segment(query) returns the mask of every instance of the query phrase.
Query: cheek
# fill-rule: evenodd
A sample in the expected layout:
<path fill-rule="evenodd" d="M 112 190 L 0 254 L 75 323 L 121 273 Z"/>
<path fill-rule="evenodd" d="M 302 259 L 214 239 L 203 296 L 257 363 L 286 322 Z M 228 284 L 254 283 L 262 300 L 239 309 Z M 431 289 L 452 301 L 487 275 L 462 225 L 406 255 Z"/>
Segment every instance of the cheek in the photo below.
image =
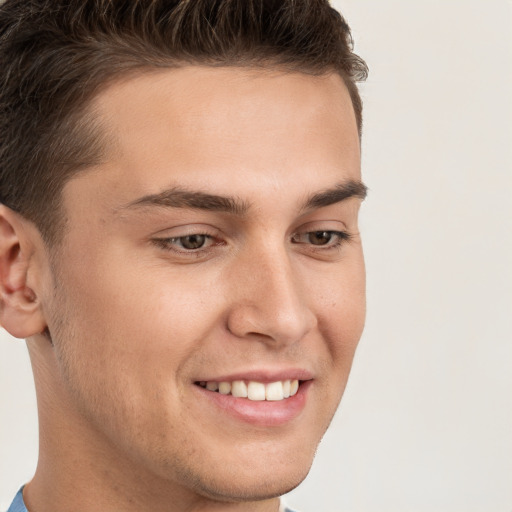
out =
<path fill-rule="evenodd" d="M 160 279 L 152 282 L 144 271 L 129 279 L 123 278 L 122 268 L 115 273 L 88 273 L 86 280 L 80 272 L 75 280 L 68 276 L 53 307 L 55 320 L 51 326 L 56 328 L 55 348 L 60 362 L 61 382 L 73 409 L 117 443 L 130 446 L 136 433 L 145 433 L 139 443 L 150 443 L 151 438 L 166 436 L 170 425 L 187 424 L 182 415 L 181 401 L 186 381 L 184 377 L 191 361 L 195 360 L 216 314 L 205 306 L 216 302 L 198 293 L 194 287 L 185 287 L 177 293 L 179 283 Z"/>
<path fill-rule="evenodd" d="M 319 302 L 320 306 L 318 310 L 319 328 L 330 352 L 331 360 L 336 367 L 341 370 L 340 375 L 348 375 L 357 346 L 363 331 L 366 313 L 365 272 L 362 254 L 360 258 L 354 259 L 351 263 L 344 266 L 336 276 L 332 276 L 329 285 L 325 287 L 326 291 Z"/>
<path fill-rule="evenodd" d="M 200 349 L 204 334 L 210 327 L 216 315 L 211 309 L 215 302 L 196 290 L 200 283 L 184 283 L 164 275 L 162 271 L 138 267 L 133 263 L 120 260 L 118 264 L 108 271 L 98 265 L 88 267 L 94 270 L 87 272 L 79 271 L 65 274 L 58 293 L 58 300 L 53 309 L 55 320 L 50 327 L 61 341 L 64 362 L 69 368 L 69 378 L 93 392 L 95 387 L 102 393 L 122 394 L 125 400 L 146 404 L 149 397 L 163 394 L 179 385 L 180 368 Z"/>

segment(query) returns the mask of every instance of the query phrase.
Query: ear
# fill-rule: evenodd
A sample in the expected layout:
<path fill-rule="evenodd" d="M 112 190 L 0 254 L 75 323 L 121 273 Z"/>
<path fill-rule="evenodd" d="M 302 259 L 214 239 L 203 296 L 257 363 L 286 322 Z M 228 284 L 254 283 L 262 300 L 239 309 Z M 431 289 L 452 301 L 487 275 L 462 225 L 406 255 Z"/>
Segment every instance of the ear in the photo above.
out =
<path fill-rule="evenodd" d="M 46 326 L 36 291 L 29 287 L 29 275 L 37 271 L 34 255 L 36 246 L 30 235 L 36 233 L 35 229 L 28 230 L 28 221 L 5 206 L 0 204 L 0 325 L 16 338 L 26 338 L 44 331 Z"/>

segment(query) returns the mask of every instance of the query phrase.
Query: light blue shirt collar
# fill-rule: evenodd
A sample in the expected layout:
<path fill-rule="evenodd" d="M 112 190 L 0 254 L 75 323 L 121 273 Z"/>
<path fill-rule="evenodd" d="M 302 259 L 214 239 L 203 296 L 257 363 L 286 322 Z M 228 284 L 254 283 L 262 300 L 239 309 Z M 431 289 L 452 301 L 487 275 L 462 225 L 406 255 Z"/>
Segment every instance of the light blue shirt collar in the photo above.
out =
<path fill-rule="evenodd" d="M 24 502 L 23 499 L 23 486 L 18 492 L 15 497 L 7 512 L 28 512 Z"/>

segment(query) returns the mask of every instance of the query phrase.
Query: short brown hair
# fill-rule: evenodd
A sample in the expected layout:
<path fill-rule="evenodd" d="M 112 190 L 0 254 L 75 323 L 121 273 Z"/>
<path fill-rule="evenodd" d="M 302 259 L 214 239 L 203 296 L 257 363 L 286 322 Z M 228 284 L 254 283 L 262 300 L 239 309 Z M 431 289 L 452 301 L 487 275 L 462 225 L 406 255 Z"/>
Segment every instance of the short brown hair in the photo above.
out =
<path fill-rule="evenodd" d="M 341 15 L 330 6 L 328 0 L 8 0 L 0 6 L 0 201 L 35 223 L 48 243 L 55 242 L 62 220 L 58 214 L 61 190 L 65 182 L 79 170 L 98 162 L 101 158 L 102 141 L 93 118 L 87 110 L 90 101 L 102 85 L 118 76 L 146 68 L 166 68 L 192 64 L 219 66 L 271 66 L 318 75 L 334 71 L 341 75 L 350 93 L 360 134 L 362 122 L 362 105 L 355 82 L 366 79 L 367 67 L 363 60 L 354 54 L 350 29 Z"/>

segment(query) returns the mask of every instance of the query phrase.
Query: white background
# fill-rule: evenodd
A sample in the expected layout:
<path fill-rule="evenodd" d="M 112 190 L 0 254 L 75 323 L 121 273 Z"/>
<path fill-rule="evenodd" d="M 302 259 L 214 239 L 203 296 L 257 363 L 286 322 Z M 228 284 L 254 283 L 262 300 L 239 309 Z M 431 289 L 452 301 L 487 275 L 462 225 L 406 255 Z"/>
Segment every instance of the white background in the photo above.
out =
<path fill-rule="evenodd" d="M 512 2 L 505 0 L 340 0 L 334 2 L 352 26 L 358 52 L 368 61 L 372 75 L 361 89 L 365 105 L 363 167 L 370 194 L 361 214 L 368 273 L 368 323 L 342 405 L 320 448 L 312 472 L 304 484 L 286 498 L 302 512 L 512 512 Z M 34 471 L 37 452 L 35 400 L 25 344 L 0 334 L 0 509 L 6 507 L 20 484 L 28 480 Z"/>

